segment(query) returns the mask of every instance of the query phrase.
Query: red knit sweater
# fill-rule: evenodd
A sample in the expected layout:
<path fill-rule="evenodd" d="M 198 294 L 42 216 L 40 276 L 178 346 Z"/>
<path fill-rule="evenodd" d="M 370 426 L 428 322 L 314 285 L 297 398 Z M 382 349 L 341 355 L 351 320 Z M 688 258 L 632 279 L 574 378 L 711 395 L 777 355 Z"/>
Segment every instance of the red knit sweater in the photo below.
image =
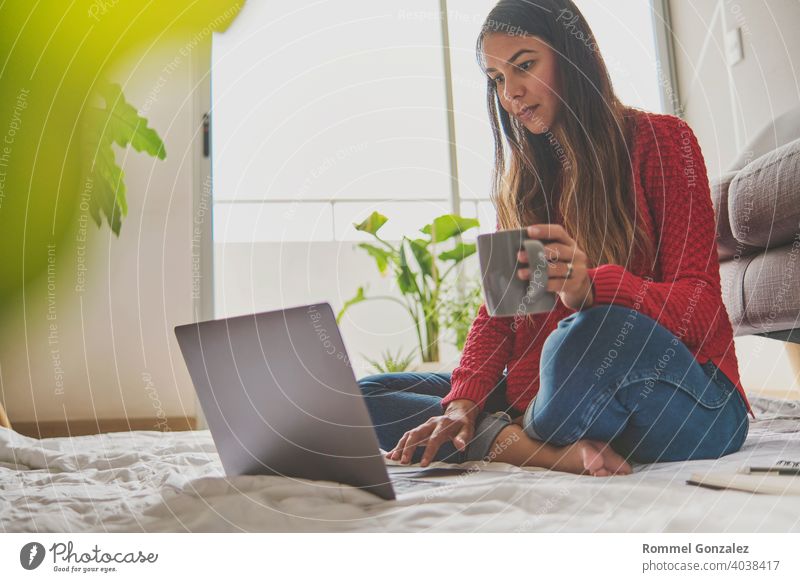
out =
<path fill-rule="evenodd" d="M 715 223 L 706 169 L 699 145 L 691 129 L 681 119 L 671 116 L 634 111 L 635 125 L 632 152 L 633 186 L 644 229 L 652 239 L 657 261 L 654 270 L 634 264 L 625 267 L 609 264 L 588 270 L 594 291 L 594 305 L 613 304 L 632 308 L 656 320 L 682 340 L 701 364 L 712 360 L 736 386 L 752 416 L 752 410 L 740 382 L 731 326 L 721 294 Z M 507 370 L 506 400 L 522 413 L 539 390 L 539 362 L 544 341 L 560 320 L 574 312 L 559 301 L 553 311 L 528 317 L 490 317 L 483 305 L 472 326 L 459 365 L 452 374 L 452 389 L 442 402 L 443 406 L 456 399 L 472 399 L 482 408 L 489 393 Z"/>

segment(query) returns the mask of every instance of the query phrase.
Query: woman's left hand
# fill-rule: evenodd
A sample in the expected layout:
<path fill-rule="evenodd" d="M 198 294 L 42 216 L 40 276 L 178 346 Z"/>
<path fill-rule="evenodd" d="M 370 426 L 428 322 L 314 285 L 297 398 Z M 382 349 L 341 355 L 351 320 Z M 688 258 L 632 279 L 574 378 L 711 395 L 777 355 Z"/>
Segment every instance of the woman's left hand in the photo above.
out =
<path fill-rule="evenodd" d="M 547 291 L 554 292 L 558 294 L 565 305 L 575 310 L 587 309 L 593 305 L 593 294 L 591 281 L 587 273 L 588 265 L 586 255 L 560 225 L 548 224 L 540 224 L 527 227 L 528 236 L 533 239 L 549 240 L 544 247 L 548 263 L 548 276 Z M 522 268 L 517 271 L 518 278 L 530 281 L 531 273 L 529 268 Z M 518 254 L 519 263 L 527 264 L 528 260 L 526 252 L 522 249 Z"/>

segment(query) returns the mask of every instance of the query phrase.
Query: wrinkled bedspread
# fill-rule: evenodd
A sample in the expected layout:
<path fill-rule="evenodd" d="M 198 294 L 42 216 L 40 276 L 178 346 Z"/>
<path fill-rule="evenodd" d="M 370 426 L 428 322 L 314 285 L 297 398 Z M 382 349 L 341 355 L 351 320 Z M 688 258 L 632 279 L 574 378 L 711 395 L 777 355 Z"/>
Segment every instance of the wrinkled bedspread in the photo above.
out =
<path fill-rule="evenodd" d="M 742 451 L 720 459 L 636 466 L 631 476 L 599 478 L 536 469 L 523 469 L 500 463 L 475 465 L 466 475 L 447 477 L 448 486 L 404 493 L 395 501 L 385 501 L 358 489 L 329 482 L 316 482 L 271 476 L 225 477 L 209 431 L 161 433 L 147 431 L 37 440 L 0 428 L 0 532 L 322 531 L 377 531 L 664 532 L 777 532 L 800 531 L 800 497 L 781 497 L 730 491 L 715 491 L 684 484 L 690 474 L 711 470 L 733 471 L 744 465 L 771 463 L 779 459 L 800 460 L 800 401 L 751 398 L 756 417 Z"/>

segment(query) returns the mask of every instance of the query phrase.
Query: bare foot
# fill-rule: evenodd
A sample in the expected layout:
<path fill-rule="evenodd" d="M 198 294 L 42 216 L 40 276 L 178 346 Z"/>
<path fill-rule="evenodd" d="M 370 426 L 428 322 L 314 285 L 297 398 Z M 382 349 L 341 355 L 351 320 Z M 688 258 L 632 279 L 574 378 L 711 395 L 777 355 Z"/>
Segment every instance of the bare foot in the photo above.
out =
<path fill-rule="evenodd" d="M 499 433 L 492 448 L 490 457 L 492 461 L 503 462 L 518 466 L 536 466 L 560 471 L 597 476 L 624 475 L 632 473 L 630 465 L 606 443 L 593 440 L 583 440 L 561 447 L 531 439 L 518 424 L 509 424 Z"/>
<path fill-rule="evenodd" d="M 558 470 L 580 474 L 589 474 L 594 476 L 626 475 L 632 473 L 632 469 L 628 463 L 605 442 L 591 440 L 580 440 L 574 443 L 557 449 L 557 459 L 552 468 Z"/>

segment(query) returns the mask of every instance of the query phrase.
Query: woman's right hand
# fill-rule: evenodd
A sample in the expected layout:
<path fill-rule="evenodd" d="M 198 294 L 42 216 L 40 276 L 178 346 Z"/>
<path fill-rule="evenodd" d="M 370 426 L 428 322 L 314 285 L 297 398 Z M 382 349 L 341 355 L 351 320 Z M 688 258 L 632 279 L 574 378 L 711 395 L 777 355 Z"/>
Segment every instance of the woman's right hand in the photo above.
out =
<path fill-rule="evenodd" d="M 423 468 L 429 464 L 442 444 L 450 440 L 458 450 L 463 451 L 472 438 L 474 433 L 475 424 L 479 411 L 475 402 L 465 399 L 451 401 L 443 415 L 433 417 L 421 425 L 405 433 L 398 442 L 393 450 L 387 453 L 387 459 L 398 460 L 403 464 L 410 463 L 416 448 L 424 445 L 425 449 L 420 463 Z"/>

